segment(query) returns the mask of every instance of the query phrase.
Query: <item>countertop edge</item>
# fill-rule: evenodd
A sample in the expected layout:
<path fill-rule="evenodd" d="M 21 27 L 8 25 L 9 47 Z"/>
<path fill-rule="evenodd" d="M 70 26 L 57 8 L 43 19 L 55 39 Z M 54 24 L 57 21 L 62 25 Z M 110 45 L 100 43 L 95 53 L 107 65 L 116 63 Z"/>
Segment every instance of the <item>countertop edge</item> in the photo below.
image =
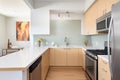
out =
<path fill-rule="evenodd" d="M 107 55 L 99 55 L 97 56 L 107 62 L 109 62 L 108 57 Z"/>
<path fill-rule="evenodd" d="M 30 62 L 28 62 L 27 66 L 23 67 L 24 66 L 18 67 L 8 67 L 2 68 L 1 66 L 0 71 L 23 71 L 29 68 L 41 55 L 49 49 L 52 48 L 56 48 L 54 47 L 47 47 L 41 52 L 40 53 L 36 58 L 35 56 L 35 59 Z M 76 47 L 69 47 L 72 48 L 81 48 L 85 51 L 87 50 L 85 49 L 89 49 L 81 46 L 79 47 L 80 46 Z M 60 48 L 67 48 L 65 47 L 57 47 Z"/>

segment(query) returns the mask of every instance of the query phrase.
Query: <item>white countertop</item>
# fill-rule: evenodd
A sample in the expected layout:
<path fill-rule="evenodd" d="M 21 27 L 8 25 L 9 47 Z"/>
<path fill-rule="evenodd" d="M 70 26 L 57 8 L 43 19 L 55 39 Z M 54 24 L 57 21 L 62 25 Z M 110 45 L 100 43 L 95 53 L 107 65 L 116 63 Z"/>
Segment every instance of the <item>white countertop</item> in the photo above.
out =
<path fill-rule="evenodd" d="M 47 47 L 29 47 L 31 48 L 26 48 L 17 52 L 6 55 L 7 56 L 0 57 L 0 70 L 25 70 L 26 69 L 36 60 L 49 48 Z"/>
<path fill-rule="evenodd" d="M 52 48 L 81 48 L 85 50 L 88 49 L 96 49 L 92 47 L 75 46 L 71 45 L 73 46 L 69 46 L 65 47 L 67 46 L 52 47 L 53 46 L 45 47 L 32 47 L 26 48 L 17 52 L 9 54 L 5 56 L 0 57 L 0 70 L 23 70 L 27 69 L 30 65 L 34 63 L 34 61 L 38 59 L 47 49 Z"/>
<path fill-rule="evenodd" d="M 49 48 L 83 48 L 84 50 L 89 49 L 100 49 L 95 47 L 90 46 L 86 46 L 74 45 L 68 45 L 70 46 L 63 45 L 59 45 L 61 46 L 49 46 Z"/>
<path fill-rule="evenodd" d="M 104 61 L 109 62 L 108 55 L 98 55 L 98 57 L 102 58 Z"/>

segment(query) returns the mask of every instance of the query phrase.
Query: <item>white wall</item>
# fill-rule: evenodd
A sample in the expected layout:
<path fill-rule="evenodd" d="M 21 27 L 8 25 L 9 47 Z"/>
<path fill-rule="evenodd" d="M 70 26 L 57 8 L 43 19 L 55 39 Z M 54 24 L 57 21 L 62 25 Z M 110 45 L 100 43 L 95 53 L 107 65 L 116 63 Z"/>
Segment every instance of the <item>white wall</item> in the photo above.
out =
<path fill-rule="evenodd" d="M 7 33 L 6 28 L 6 17 L 2 15 L 0 15 L 0 54 L 1 56 L 1 51 L 2 49 L 7 47 L 7 34 L 6 31 Z"/>
<path fill-rule="evenodd" d="M 33 35 L 35 34 L 39 34 L 43 35 L 44 34 L 48 34 L 46 35 L 50 34 L 50 15 L 49 14 L 50 10 L 61 10 L 74 11 L 75 12 L 76 11 L 81 12 L 82 11 L 83 13 L 84 7 L 84 2 L 82 3 L 78 2 L 80 1 L 76 2 L 72 1 L 73 2 L 62 2 L 52 3 L 46 4 L 43 6 L 39 5 L 39 1 L 38 3 L 35 3 L 35 7 L 36 5 L 37 9 L 32 10 L 31 13 L 32 13 L 31 16 L 31 26 L 32 24 L 31 28 L 32 32 L 31 30 L 31 43 L 33 43 Z M 41 7 L 39 8 L 37 7 Z M 82 19 L 81 21 L 83 21 Z M 83 16 L 82 17 L 83 19 Z M 83 22 L 82 23 L 83 25 Z"/>
<path fill-rule="evenodd" d="M 27 47 L 30 46 L 30 41 L 16 41 L 16 21 L 30 21 L 30 18 L 28 17 L 8 17 L 7 20 L 7 35 L 10 40 L 11 41 L 13 46 L 23 47 Z"/>

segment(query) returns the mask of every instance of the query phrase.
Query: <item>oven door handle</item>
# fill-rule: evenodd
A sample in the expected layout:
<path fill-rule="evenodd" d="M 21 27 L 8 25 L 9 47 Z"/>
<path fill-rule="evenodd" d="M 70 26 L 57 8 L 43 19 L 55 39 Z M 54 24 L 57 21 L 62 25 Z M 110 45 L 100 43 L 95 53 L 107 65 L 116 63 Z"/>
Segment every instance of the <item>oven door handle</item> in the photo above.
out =
<path fill-rule="evenodd" d="M 86 56 L 86 57 L 95 62 L 96 60 L 92 58 L 87 55 Z"/>

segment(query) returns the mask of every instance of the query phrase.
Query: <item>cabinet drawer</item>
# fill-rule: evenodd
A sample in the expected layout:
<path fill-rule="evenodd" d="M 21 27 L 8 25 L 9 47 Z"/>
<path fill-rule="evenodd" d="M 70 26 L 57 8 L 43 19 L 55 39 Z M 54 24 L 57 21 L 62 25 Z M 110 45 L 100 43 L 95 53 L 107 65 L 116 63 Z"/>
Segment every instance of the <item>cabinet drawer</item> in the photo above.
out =
<path fill-rule="evenodd" d="M 111 78 L 110 75 L 111 77 L 110 72 L 109 63 L 101 58 L 98 58 L 98 76 L 99 80 L 111 80 Z"/>
<path fill-rule="evenodd" d="M 105 68 L 99 68 L 98 72 L 99 70 L 99 80 L 111 80 L 110 77 L 110 72 L 109 71 L 104 69 Z"/>
<path fill-rule="evenodd" d="M 98 63 L 99 67 L 106 69 L 104 70 L 107 70 L 108 62 L 104 61 L 103 59 L 99 58 L 98 61 L 99 65 Z"/>

